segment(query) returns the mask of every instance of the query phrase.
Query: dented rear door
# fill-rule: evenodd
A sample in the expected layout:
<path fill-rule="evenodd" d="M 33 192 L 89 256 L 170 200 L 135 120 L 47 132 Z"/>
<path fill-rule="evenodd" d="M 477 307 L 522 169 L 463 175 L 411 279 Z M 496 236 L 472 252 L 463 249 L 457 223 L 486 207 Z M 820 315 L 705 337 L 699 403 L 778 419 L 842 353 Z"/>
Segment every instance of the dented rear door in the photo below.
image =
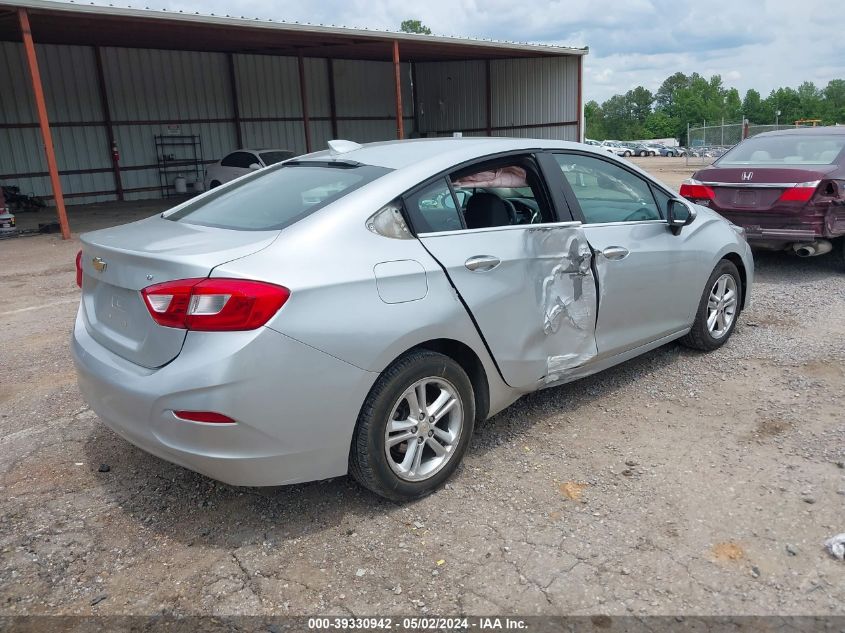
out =
<path fill-rule="evenodd" d="M 569 371 L 582 365 L 597 355 L 595 333 L 597 294 L 591 265 L 592 253 L 579 222 L 564 222 L 430 233 L 418 236 L 424 245 L 446 270 L 461 298 L 471 312 L 507 383 L 516 388 L 533 389 L 564 378 Z"/>

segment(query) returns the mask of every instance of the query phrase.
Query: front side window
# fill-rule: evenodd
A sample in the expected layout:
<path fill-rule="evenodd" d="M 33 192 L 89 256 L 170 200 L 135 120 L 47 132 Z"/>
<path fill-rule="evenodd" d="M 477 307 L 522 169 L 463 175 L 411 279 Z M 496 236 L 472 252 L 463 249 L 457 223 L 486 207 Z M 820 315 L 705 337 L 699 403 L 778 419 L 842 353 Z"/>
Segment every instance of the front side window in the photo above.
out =
<path fill-rule="evenodd" d="M 279 230 L 291 224 L 389 172 L 386 168 L 363 165 L 341 165 L 319 164 L 309 165 L 307 161 L 268 168 L 245 178 L 237 180 L 164 217 L 173 221 L 237 230 Z"/>
<path fill-rule="evenodd" d="M 644 179 L 610 162 L 589 156 L 574 154 L 555 154 L 556 159 L 580 206 L 585 223 L 589 224 L 654 220 L 660 220 L 661 216 L 649 185 Z"/>
<path fill-rule="evenodd" d="M 523 158 L 509 162 L 498 161 L 471 167 L 452 174 L 450 178 L 456 194 L 460 199 L 466 227 L 470 229 L 514 225 L 536 224 L 555 221 L 546 199 L 540 176 L 531 160 Z"/>

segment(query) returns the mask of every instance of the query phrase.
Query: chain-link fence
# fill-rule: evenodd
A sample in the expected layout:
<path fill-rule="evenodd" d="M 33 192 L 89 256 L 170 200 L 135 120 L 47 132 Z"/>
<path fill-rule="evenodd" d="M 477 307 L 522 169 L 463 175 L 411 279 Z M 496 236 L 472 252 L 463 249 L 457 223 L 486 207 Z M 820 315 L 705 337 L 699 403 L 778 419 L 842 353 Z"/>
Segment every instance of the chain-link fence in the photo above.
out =
<path fill-rule="evenodd" d="M 702 126 L 696 127 L 688 126 L 686 152 L 685 156 L 687 165 L 704 165 L 709 164 L 739 142 L 745 137 L 776 130 L 790 128 L 794 125 L 763 125 L 739 123 L 723 123 L 712 125 L 703 122 Z M 743 131 L 747 125 L 747 132 Z"/>

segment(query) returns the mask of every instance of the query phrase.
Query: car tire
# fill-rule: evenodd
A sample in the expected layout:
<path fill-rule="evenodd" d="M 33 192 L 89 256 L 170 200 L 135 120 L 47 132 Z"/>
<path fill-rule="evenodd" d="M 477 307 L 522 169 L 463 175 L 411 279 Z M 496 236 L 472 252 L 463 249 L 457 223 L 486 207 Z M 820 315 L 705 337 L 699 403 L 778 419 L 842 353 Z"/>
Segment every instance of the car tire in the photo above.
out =
<path fill-rule="evenodd" d="M 432 351 L 419 349 L 405 354 L 388 367 L 377 380 L 363 404 L 353 435 L 349 460 L 349 473 L 363 486 L 378 495 L 394 501 L 408 501 L 422 497 L 434 491 L 452 475 L 466 452 L 473 432 L 475 417 L 475 399 L 472 383 L 460 365 L 449 357 Z M 442 400 L 448 406 L 445 414 L 432 424 L 434 411 L 429 408 L 446 395 L 456 401 Z M 419 386 L 426 395 L 426 413 L 412 414 L 413 402 L 418 402 Z M 435 444 L 447 450 L 441 458 L 433 448 Z M 421 416 L 430 416 L 419 421 L 418 426 L 407 427 Z M 444 439 L 448 434 L 452 439 L 451 443 Z M 402 471 L 405 462 L 409 462 L 406 470 Z"/>
<path fill-rule="evenodd" d="M 210 184 L 210 189 L 216 188 L 217 187 L 223 184 L 216 180 L 213 180 Z"/>
<path fill-rule="evenodd" d="M 633 154 L 629 151 L 625 151 L 624 153 L 623 151 L 623 157 L 629 157 Z"/>
<path fill-rule="evenodd" d="M 689 333 L 678 341 L 688 347 L 704 351 L 712 351 L 724 345 L 734 331 L 742 307 L 742 282 L 737 268 L 732 262 L 722 259 L 715 268 L 708 279 L 698 306 L 694 323 Z M 732 301 L 724 300 L 725 291 L 733 291 Z M 719 286 L 724 280 L 725 284 L 722 290 L 723 298 L 719 297 Z"/>

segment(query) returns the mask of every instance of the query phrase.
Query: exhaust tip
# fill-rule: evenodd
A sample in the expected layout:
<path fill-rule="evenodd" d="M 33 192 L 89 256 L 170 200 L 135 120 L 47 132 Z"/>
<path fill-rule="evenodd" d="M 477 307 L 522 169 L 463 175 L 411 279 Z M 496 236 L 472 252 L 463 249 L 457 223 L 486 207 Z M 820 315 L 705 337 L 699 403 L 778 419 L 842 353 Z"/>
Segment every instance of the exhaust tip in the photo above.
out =
<path fill-rule="evenodd" d="M 795 249 L 796 254 L 800 257 L 809 257 L 815 254 L 815 249 L 810 246 L 800 246 Z"/>

